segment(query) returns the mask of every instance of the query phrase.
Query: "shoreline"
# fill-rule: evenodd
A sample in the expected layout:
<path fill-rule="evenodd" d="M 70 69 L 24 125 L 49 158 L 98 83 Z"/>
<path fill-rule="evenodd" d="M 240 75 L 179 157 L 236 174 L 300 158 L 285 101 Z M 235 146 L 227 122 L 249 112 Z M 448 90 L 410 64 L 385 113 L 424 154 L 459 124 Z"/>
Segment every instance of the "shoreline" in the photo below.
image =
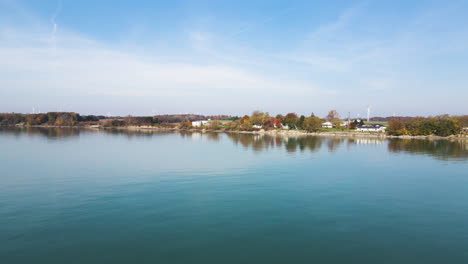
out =
<path fill-rule="evenodd" d="M 5 126 L 7 127 L 28 128 L 32 127 L 41 128 L 69 128 L 101 130 L 127 130 L 131 131 L 144 130 L 180 132 L 216 133 L 227 133 L 250 134 L 257 135 L 280 136 L 310 136 L 333 137 L 360 138 L 398 139 L 415 139 L 438 140 L 468 140 L 468 135 L 451 136 L 445 137 L 431 135 L 429 136 L 412 136 L 408 135 L 398 136 L 387 135 L 386 133 L 378 132 L 360 132 L 338 131 L 307 132 L 300 130 L 275 130 L 245 131 L 221 130 L 199 129 L 164 128 L 163 127 L 141 126 L 111 127 L 74 126 L 52 126 L 48 125 L 46 126 L 41 125 L 37 126 Z"/>

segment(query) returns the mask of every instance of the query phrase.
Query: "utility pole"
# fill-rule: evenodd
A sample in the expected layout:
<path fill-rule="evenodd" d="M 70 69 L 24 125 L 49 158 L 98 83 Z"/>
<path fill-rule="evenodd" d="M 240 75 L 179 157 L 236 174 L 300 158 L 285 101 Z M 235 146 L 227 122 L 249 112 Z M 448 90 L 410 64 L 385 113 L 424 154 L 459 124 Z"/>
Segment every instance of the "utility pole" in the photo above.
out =
<path fill-rule="evenodd" d="M 348 118 L 347 127 L 349 130 L 350 124 L 350 112 L 348 112 Z"/>

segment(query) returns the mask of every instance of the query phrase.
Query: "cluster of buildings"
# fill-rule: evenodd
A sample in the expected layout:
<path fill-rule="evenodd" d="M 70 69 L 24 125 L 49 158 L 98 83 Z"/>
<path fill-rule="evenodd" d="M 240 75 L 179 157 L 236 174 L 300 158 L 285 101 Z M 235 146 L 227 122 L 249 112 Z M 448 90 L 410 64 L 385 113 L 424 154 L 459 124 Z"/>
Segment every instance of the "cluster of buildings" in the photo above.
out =
<path fill-rule="evenodd" d="M 211 121 L 210 119 L 206 120 L 201 120 L 193 121 L 191 122 L 192 126 L 192 127 L 196 127 L 209 126 L 209 125 Z M 288 130 L 290 129 L 289 126 L 280 124 L 282 125 L 279 128 L 283 129 Z M 261 129 L 262 127 L 262 125 L 253 125 L 252 127 L 256 129 Z M 276 125 L 275 126 L 275 128 L 278 128 Z"/>
<path fill-rule="evenodd" d="M 356 127 L 356 131 L 365 132 L 385 132 L 386 128 L 385 126 L 378 124 L 369 124 L 367 125 L 357 125 Z M 209 119 L 207 120 L 202 120 L 192 121 L 192 126 L 194 127 L 198 127 L 207 126 L 210 124 L 211 120 Z M 327 122 L 322 123 L 321 127 L 324 128 L 332 128 L 336 126 L 331 122 L 327 121 Z M 341 127 L 346 127 L 349 125 L 349 121 L 344 121 L 341 123 Z M 286 130 L 291 129 L 286 125 L 281 125 L 281 128 Z M 253 128 L 261 129 L 263 127 L 260 125 L 253 125 Z M 355 120 L 360 124 L 361 120 Z"/>
<path fill-rule="evenodd" d="M 356 128 L 357 131 L 366 132 L 385 132 L 386 128 L 385 126 L 378 124 L 372 124 L 368 125 L 364 125 L 358 126 Z"/>
<path fill-rule="evenodd" d="M 196 127 L 207 126 L 210 124 L 211 120 L 209 118 L 208 120 L 204 120 L 192 121 L 191 124 L 192 122 L 192 127 Z"/>
<path fill-rule="evenodd" d="M 378 124 L 370 124 L 368 125 L 357 125 L 356 128 L 357 131 L 366 132 L 385 132 L 386 128 L 385 126 Z M 331 122 L 327 121 L 327 122 L 322 123 L 321 127 L 324 128 L 332 128 L 336 126 Z M 349 121 L 344 121 L 341 123 L 341 127 L 346 127 L 349 125 Z M 356 119 L 357 123 L 361 123 L 361 120 L 357 120 Z"/>
<path fill-rule="evenodd" d="M 324 128 L 332 128 L 336 126 L 332 123 L 333 122 L 328 121 L 323 123 L 322 123 L 321 127 Z M 347 127 L 349 123 L 348 121 L 344 121 L 340 124 L 341 126 L 342 127 Z"/>

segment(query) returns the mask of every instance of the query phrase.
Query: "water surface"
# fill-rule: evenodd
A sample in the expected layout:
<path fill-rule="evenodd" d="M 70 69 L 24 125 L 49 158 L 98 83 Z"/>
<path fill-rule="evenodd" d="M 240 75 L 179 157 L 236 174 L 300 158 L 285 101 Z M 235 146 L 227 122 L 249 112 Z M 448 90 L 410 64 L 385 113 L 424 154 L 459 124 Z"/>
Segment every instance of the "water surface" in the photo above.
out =
<path fill-rule="evenodd" d="M 37 129 L 0 129 L 0 263 L 468 263 L 468 145 L 466 141 L 449 141 L 356 139 L 312 137 L 285 138 L 243 134 L 134 132 L 109 130 Z"/>

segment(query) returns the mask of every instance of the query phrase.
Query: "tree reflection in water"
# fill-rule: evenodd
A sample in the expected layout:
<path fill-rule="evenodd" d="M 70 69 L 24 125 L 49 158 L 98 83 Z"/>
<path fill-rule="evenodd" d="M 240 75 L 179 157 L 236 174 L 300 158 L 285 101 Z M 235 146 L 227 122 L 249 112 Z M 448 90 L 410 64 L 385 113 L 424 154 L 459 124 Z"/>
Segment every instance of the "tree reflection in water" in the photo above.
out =
<path fill-rule="evenodd" d="M 434 157 L 437 159 L 446 160 L 468 160 L 468 140 L 447 140 L 443 139 L 437 140 L 409 139 L 392 139 L 388 141 L 388 150 L 391 152 L 403 152 L 411 154 L 420 155 L 426 155 Z"/>
<path fill-rule="evenodd" d="M 289 153 L 309 151 L 310 152 L 318 152 L 322 147 L 326 147 L 329 152 L 336 152 L 343 145 L 349 148 L 359 145 L 376 145 L 387 144 L 388 151 L 394 153 L 405 153 L 417 155 L 427 155 L 442 160 L 468 160 L 468 140 L 454 140 L 397 139 L 359 138 L 329 137 L 305 136 L 273 136 L 262 134 L 230 133 L 207 133 L 184 131 L 162 131 L 146 129 L 135 130 L 123 129 L 98 129 L 60 128 L 49 128 L 28 127 L 24 128 L 0 128 L 0 133 L 15 136 L 13 137 L 32 136 L 36 136 L 45 137 L 50 140 L 74 138 L 78 137 L 82 134 L 97 133 L 120 137 L 124 136 L 130 139 L 135 138 L 161 136 L 171 136 L 178 135 L 184 138 L 199 139 L 205 139 L 212 142 L 220 142 L 225 138 L 236 144 L 257 152 L 267 151 L 276 148 L 280 149 L 284 148 Z"/>

